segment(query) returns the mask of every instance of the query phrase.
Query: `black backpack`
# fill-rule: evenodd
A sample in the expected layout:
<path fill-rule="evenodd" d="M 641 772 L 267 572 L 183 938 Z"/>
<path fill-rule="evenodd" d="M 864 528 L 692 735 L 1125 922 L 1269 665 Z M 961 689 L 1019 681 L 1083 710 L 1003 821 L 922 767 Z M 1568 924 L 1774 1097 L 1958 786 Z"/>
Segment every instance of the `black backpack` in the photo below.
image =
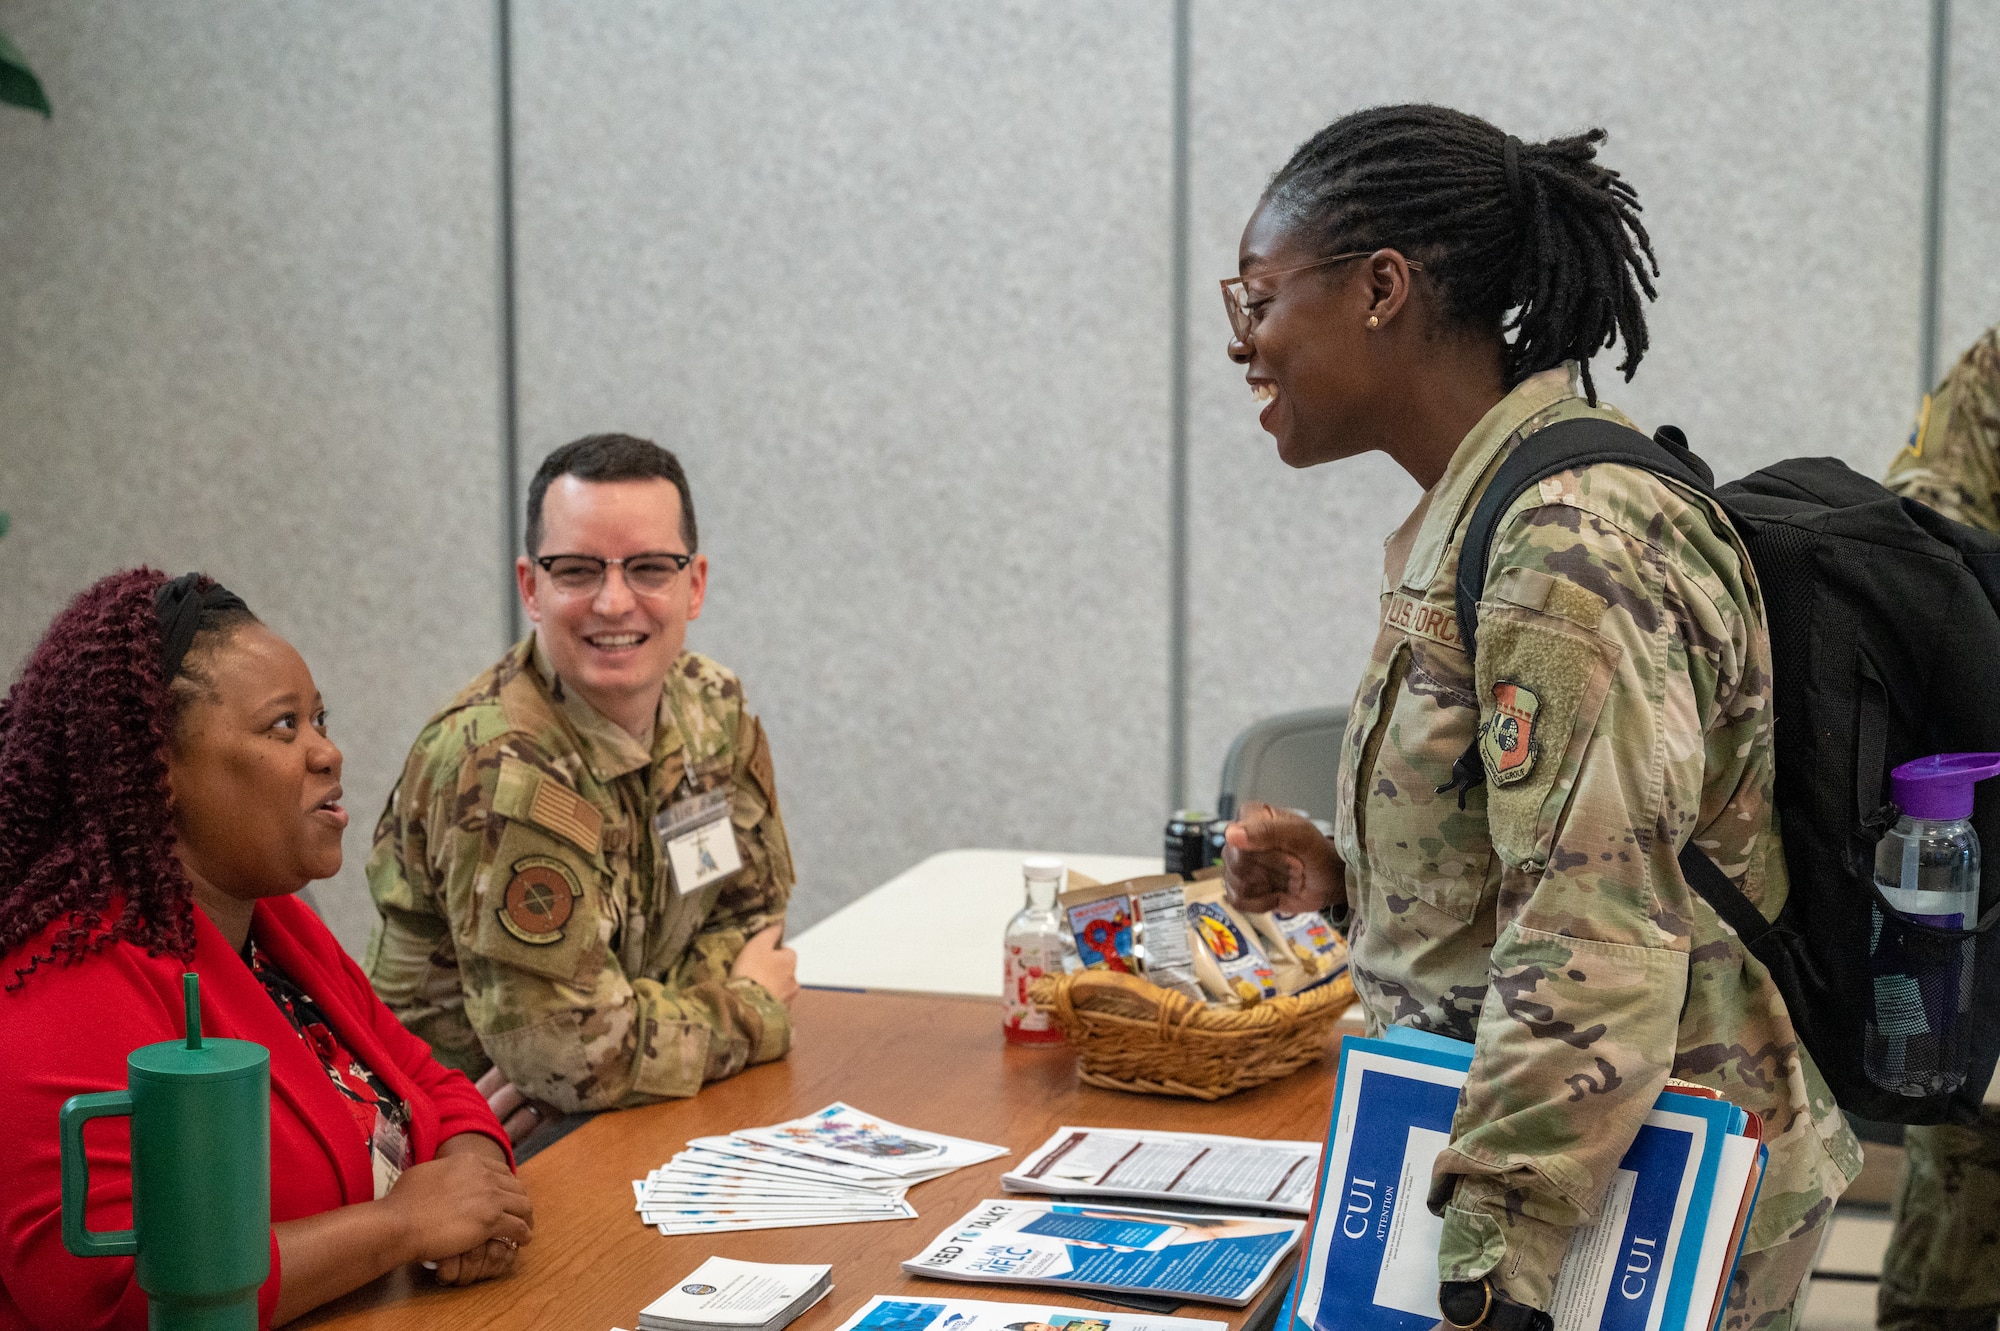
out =
<path fill-rule="evenodd" d="M 1974 1121 L 2000 1052 L 2000 817 L 2000 780 L 1979 785 L 1972 821 L 1985 853 L 1980 920 L 1969 930 L 1940 929 L 1897 914 L 1874 886 L 1874 847 L 1899 814 L 1887 800 L 1889 770 L 1913 757 L 2000 747 L 2000 538 L 1947 519 L 1828 458 L 1789 459 L 1721 487 L 1674 426 L 1652 437 L 1604 419 L 1576 419 L 1550 425 L 1527 438 L 1502 462 L 1470 519 L 1458 570 L 1455 611 L 1468 655 L 1475 650 L 1479 601 L 1496 526 L 1519 495 L 1546 477 L 1598 462 L 1636 466 L 1710 497 L 1726 512 L 1750 554 L 1766 605 L 1774 666 L 1776 803 L 1791 887 L 1777 920 L 1769 921 L 1691 840 L 1677 857 L 1686 881 L 1771 972 L 1799 1035 L 1843 1108 L 1865 1119 L 1908 1124 Z M 1975 939 L 1973 1015 L 1962 1083 L 1952 1093 L 1912 1096 L 1883 1089 L 1867 1076 L 1862 1033 L 1875 996 L 1868 955 L 1878 910 L 1908 956 L 1955 966 L 1965 939 Z M 1457 785 L 1483 780 L 1476 741 L 1453 769 Z"/>

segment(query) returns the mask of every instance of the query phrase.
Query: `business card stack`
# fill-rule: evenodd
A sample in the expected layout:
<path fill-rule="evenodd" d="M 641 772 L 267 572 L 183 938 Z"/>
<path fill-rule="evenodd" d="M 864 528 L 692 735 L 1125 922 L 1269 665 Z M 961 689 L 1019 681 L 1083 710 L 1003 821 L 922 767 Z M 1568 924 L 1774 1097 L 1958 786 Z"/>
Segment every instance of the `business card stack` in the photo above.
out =
<path fill-rule="evenodd" d="M 1005 1148 L 897 1126 L 838 1102 L 815 1114 L 773 1126 L 739 1130 L 725 1137 L 696 1138 L 671 1160 L 633 1184 L 639 1218 L 666 1235 L 898 1220 L 918 1215 L 904 1197 L 910 1186 L 1006 1153 Z"/>
<path fill-rule="evenodd" d="M 641 1312 L 638 1321 L 639 1331 L 780 1331 L 831 1291 L 830 1266 L 765 1264 L 713 1257 Z"/>

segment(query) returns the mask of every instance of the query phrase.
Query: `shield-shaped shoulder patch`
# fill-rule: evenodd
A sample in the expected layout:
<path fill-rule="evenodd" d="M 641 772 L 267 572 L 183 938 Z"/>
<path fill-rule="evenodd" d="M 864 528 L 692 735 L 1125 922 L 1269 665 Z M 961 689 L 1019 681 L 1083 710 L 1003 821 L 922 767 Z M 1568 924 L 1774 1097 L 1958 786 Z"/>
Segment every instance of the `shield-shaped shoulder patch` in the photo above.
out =
<path fill-rule="evenodd" d="M 1498 681 L 1492 686 L 1494 712 L 1481 731 L 1480 748 L 1489 779 L 1497 786 L 1506 786 L 1525 780 L 1532 774 L 1539 749 L 1535 733 L 1535 721 L 1540 699 L 1531 688 L 1513 681 Z"/>

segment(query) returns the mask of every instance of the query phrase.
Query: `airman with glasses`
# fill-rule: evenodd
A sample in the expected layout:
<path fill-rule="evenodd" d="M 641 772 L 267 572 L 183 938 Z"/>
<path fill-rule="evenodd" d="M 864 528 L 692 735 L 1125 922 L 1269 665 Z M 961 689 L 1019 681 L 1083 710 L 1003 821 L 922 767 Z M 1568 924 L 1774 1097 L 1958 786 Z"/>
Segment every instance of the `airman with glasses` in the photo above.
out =
<path fill-rule="evenodd" d="M 365 963 L 380 997 L 448 1063 L 476 1078 L 516 1141 L 550 1118 L 694 1094 L 705 1083 L 786 1053 L 796 960 L 781 935 L 793 874 L 766 736 L 734 674 L 684 645 L 705 598 L 709 563 L 700 550 L 687 476 L 671 452 L 627 435 L 597 435 L 563 446 L 543 462 L 528 491 L 526 550 L 515 562 L 519 595 L 534 631 L 465 689 L 418 737 L 378 828 L 368 875 L 380 918 Z"/>

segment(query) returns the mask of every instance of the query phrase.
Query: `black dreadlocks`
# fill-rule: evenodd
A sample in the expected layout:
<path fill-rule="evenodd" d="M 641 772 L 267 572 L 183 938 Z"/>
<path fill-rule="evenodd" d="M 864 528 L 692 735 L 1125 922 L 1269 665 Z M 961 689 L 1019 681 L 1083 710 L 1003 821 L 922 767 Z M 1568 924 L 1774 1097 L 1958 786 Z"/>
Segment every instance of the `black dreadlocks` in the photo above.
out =
<path fill-rule="evenodd" d="M 1634 188 L 1594 159 L 1603 129 L 1525 145 L 1482 119 L 1449 108 L 1414 104 L 1368 109 L 1339 119 L 1306 142 L 1274 177 L 1264 197 L 1303 238 L 1326 253 L 1391 247 L 1424 264 L 1424 274 L 1440 288 L 1447 320 L 1511 332 L 1505 365 L 1508 386 L 1573 358 L 1580 363 L 1587 398 L 1596 405 L 1588 359 L 1621 339 L 1626 353 L 1618 368 L 1629 382 L 1649 343 L 1643 302 L 1657 296 L 1651 277 L 1659 274 Z"/>

